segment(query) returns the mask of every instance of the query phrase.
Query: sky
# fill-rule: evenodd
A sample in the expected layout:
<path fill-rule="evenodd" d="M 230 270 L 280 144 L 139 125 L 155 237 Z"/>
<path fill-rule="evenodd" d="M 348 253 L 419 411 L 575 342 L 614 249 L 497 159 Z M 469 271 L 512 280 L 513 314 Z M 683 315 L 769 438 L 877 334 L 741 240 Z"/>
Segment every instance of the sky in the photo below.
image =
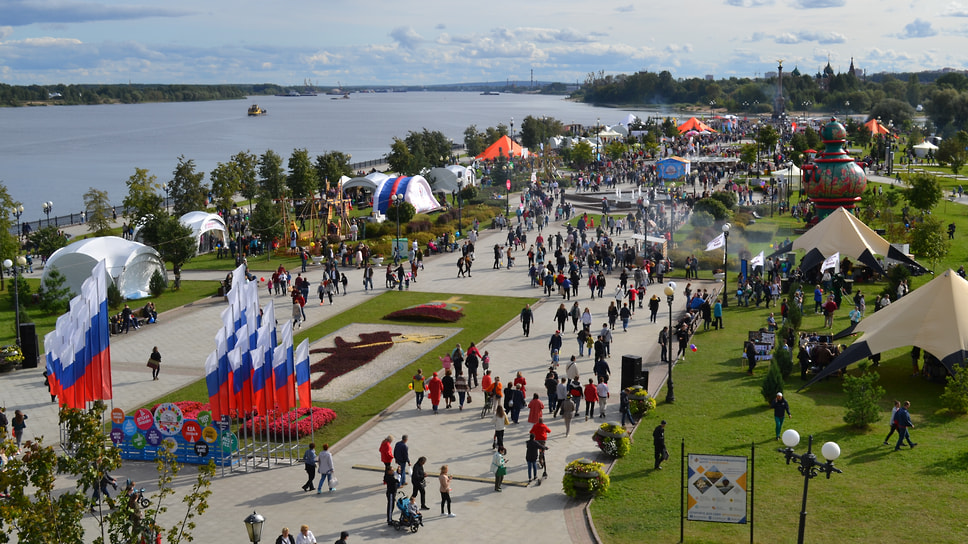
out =
<path fill-rule="evenodd" d="M 786 69 L 815 74 L 829 61 L 836 72 L 846 71 L 852 56 L 857 67 L 870 73 L 936 70 L 946 67 L 965 69 L 968 62 L 968 2 L 921 0 L 682 0 L 675 2 L 616 0 L 488 0 L 469 2 L 434 0 L 281 0 L 274 2 L 239 0 L 0 0 L 0 83 L 17 85 L 69 83 L 271 83 L 300 86 L 307 79 L 318 86 L 379 86 L 518 81 L 536 81 L 583 82 L 589 73 L 613 74 L 668 70 L 676 77 L 756 77 L 775 70 L 779 58 Z"/>

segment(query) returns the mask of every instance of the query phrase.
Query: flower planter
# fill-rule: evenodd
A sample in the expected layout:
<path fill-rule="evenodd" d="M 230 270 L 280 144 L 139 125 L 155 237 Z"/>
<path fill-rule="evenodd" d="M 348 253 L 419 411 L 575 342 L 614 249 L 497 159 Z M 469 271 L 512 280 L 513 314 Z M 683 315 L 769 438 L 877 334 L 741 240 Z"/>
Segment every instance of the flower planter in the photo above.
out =
<path fill-rule="evenodd" d="M 379 257 L 373 256 L 375 257 L 371 257 L 372 264 L 377 267 L 378 267 L 382 266 L 384 259 L 384 257 Z"/>
<path fill-rule="evenodd" d="M 607 431 L 601 428 L 596 431 L 596 434 L 603 437 L 614 438 L 621 438 L 627 436 L 627 431 L 615 432 Z"/>
<path fill-rule="evenodd" d="M 609 476 L 603 470 L 605 465 L 582 458 L 571 462 L 566 466 L 562 484 L 563 491 L 570 497 L 583 497 L 597 496 L 607 493 L 610 482 Z"/>

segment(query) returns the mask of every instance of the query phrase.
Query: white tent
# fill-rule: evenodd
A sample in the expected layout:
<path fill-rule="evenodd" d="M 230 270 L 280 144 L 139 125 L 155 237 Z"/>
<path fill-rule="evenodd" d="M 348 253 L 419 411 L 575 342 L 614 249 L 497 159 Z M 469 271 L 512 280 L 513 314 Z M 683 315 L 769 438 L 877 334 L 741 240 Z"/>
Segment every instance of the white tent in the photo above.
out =
<path fill-rule="evenodd" d="M 791 163 L 789 167 L 781 170 L 777 170 L 772 172 L 772 177 L 781 179 L 785 180 L 793 178 L 798 179 L 801 175 L 801 170 L 796 165 Z"/>
<path fill-rule="evenodd" d="M 106 272 L 125 298 L 134 299 L 147 297 L 150 278 L 156 270 L 160 272 L 167 283 L 167 274 L 164 263 L 157 252 L 152 248 L 140 243 L 112 236 L 85 239 L 75 242 L 54 252 L 46 262 L 41 285 L 45 285 L 51 271 L 56 268 L 66 279 L 65 285 L 71 289 L 75 294 L 79 294 L 83 281 L 90 276 L 95 265 L 102 260 L 106 260 Z"/>
<path fill-rule="evenodd" d="M 380 172 L 372 172 L 363 177 L 355 177 L 343 182 L 342 187 L 344 191 L 354 188 L 362 188 L 367 191 L 374 192 L 378 185 L 391 176 Z"/>
<path fill-rule="evenodd" d="M 935 145 L 927 141 L 926 141 L 914 146 L 913 147 L 915 151 L 915 156 L 919 158 L 923 158 L 927 156 L 929 152 L 938 150 L 938 146 Z"/>
<path fill-rule="evenodd" d="M 185 214 L 180 217 L 181 224 L 192 229 L 195 238 L 197 243 L 197 253 L 207 252 L 209 246 L 208 242 L 209 238 L 214 238 L 220 240 L 224 243 L 227 235 L 227 231 L 224 220 L 221 216 L 203 211 L 193 211 Z"/>
<path fill-rule="evenodd" d="M 449 193 L 456 192 L 460 186 L 465 186 L 475 185 L 476 177 L 473 170 L 460 165 L 449 165 L 451 166 L 432 168 L 424 175 L 434 191 Z"/>
<path fill-rule="evenodd" d="M 430 185 L 424 177 L 419 175 L 410 177 L 404 176 L 390 177 L 380 182 L 373 195 L 373 209 L 374 213 L 378 212 L 385 215 L 392 197 L 397 194 L 404 194 L 405 201 L 413 205 L 417 213 L 424 213 L 436 210 L 441 207 L 433 195 Z"/>

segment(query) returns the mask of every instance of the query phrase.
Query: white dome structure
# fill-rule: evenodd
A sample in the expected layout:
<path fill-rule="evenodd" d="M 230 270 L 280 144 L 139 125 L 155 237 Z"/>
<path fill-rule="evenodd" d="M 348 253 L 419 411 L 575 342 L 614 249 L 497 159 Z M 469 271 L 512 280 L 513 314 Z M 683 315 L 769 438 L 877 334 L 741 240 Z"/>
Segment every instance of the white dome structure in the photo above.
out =
<path fill-rule="evenodd" d="M 106 271 L 111 280 L 118 288 L 124 298 L 129 299 L 143 298 L 148 296 L 150 279 L 156 270 L 160 272 L 167 283 L 167 274 L 164 263 L 155 249 L 140 243 L 113 236 L 91 238 L 78 241 L 56 251 L 46 261 L 41 285 L 45 285 L 51 271 L 56 268 L 66 279 L 65 285 L 71 289 L 75 295 L 80 294 L 83 281 L 91 276 L 92 270 L 99 261 L 104 260 L 106 265 Z"/>
<path fill-rule="evenodd" d="M 196 242 L 196 253 L 204 253 L 209 251 L 210 241 L 214 244 L 214 240 L 219 240 L 224 243 L 227 235 L 227 231 L 224 220 L 221 216 L 211 213 L 203 211 L 193 211 L 185 214 L 180 217 L 181 224 L 192 229 Z"/>
<path fill-rule="evenodd" d="M 385 215 L 390 203 L 391 197 L 396 194 L 404 195 L 405 201 L 413 205 L 417 213 L 424 213 L 439 209 L 441 206 L 433 196 L 431 188 L 427 180 L 421 175 L 409 177 L 404 176 L 390 177 L 380 182 L 374 192 L 373 201 L 373 210 Z"/>

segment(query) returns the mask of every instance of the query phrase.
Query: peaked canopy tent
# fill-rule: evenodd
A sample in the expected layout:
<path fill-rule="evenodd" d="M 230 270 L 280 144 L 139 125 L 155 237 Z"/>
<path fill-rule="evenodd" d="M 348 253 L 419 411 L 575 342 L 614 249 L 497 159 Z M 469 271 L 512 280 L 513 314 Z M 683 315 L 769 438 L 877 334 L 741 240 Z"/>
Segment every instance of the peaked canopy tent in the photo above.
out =
<path fill-rule="evenodd" d="M 956 367 L 964 367 L 968 349 L 968 282 L 950 269 L 935 279 L 861 321 L 853 332 L 862 333 L 861 337 L 836 358 L 801 389 L 807 387 L 833 373 L 871 355 L 906 346 L 916 346 L 938 358 L 950 373 L 954 373 Z"/>
<path fill-rule="evenodd" d="M 890 130 L 882 124 L 876 119 L 872 119 L 862 125 L 870 131 L 873 136 L 883 135 L 890 134 Z"/>
<path fill-rule="evenodd" d="M 344 181 L 342 187 L 344 191 L 349 189 L 360 188 L 371 192 L 375 191 L 379 184 L 390 177 L 384 173 L 376 172 L 372 172 L 362 177 L 355 177 L 348 180 Z"/>
<path fill-rule="evenodd" d="M 401 176 L 395 177 L 389 177 L 381 182 L 374 192 L 373 201 L 373 210 L 385 215 L 391 201 L 392 196 L 396 194 L 404 194 L 405 201 L 413 205 L 417 213 L 425 213 L 439 209 L 441 206 L 433 196 L 431 187 L 424 177 L 419 175 L 410 177 Z"/>
<path fill-rule="evenodd" d="M 907 266 L 917 272 L 925 272 L 925 268 L 893 246 L 852 214 L 846 211 L 841 206 L 793 242 L 792 250 L 800 249 L 808 251 L 808 258 L 814 249 L 821 262 L 824 256 L 829 256 L 839 252 L 843 256 L 857 260 L 883 273 L 872 255 L 879 255 L 902 262 Z M 801 268 L 807 270 L 816 264 L 804 257 L 801 263 Z"/>
<path fill-rule="evenodd" d="M 692 117 L 681 125 L 678 128 L 679 133 L 682 134 L 692 130 L 699 132 L 717 132 L 708 125 L 700 121 L 696 118 Z"/>
<path fill-rule="evenodd" d="M 80 240 L 54 252 L 46 262 L 42 279 L 42 286 L 46 285 L 52 270 L 57 269 L 66 279 L 65 285 L 71 289 L 75 294 L 79 294 L 84 280 L 91 276 L 92 270 L 99 261 L 104 260 L 106 264 L 106 271 L 111 280 L 118 288 L 124 298 L 131 299 L 148 297 L 150 279 L 155 271 L 159 271 L 167 284 L 167 274 L 164 263 L 156 250 L 141 243 L 112 236 Z"/>
<path fill-rule="evenodd" d="M 210 238 L 221 240 L 224 244 L 227 232 L 224 220 L 221 216 L 203 211 L 193 211 L 185 214 L 180 217 L 181 224 L 191 228 L 197 242 L 196 253 L 207 252 L 209 246 L 208 242 Z"/>
<path fill-rule="evenodd" d="M 493 143 L 483 152 L 475 157 L 477 160 L 495 160 L 500 156 L 507 157 L 511 156 L 520 157 L 526 157 L 528 154 L 527 149 L 517 143 L 512 141 L 507 135 L 501 137 Z"/>
<path fill-rule="evenodd" d="M 930 142 L 926 141 L 914 146 L 913 145 L 914 152 L 916 157 L 921 158 L 925 157 L 932 151 L 936 151 L 940 148 Z"/>

